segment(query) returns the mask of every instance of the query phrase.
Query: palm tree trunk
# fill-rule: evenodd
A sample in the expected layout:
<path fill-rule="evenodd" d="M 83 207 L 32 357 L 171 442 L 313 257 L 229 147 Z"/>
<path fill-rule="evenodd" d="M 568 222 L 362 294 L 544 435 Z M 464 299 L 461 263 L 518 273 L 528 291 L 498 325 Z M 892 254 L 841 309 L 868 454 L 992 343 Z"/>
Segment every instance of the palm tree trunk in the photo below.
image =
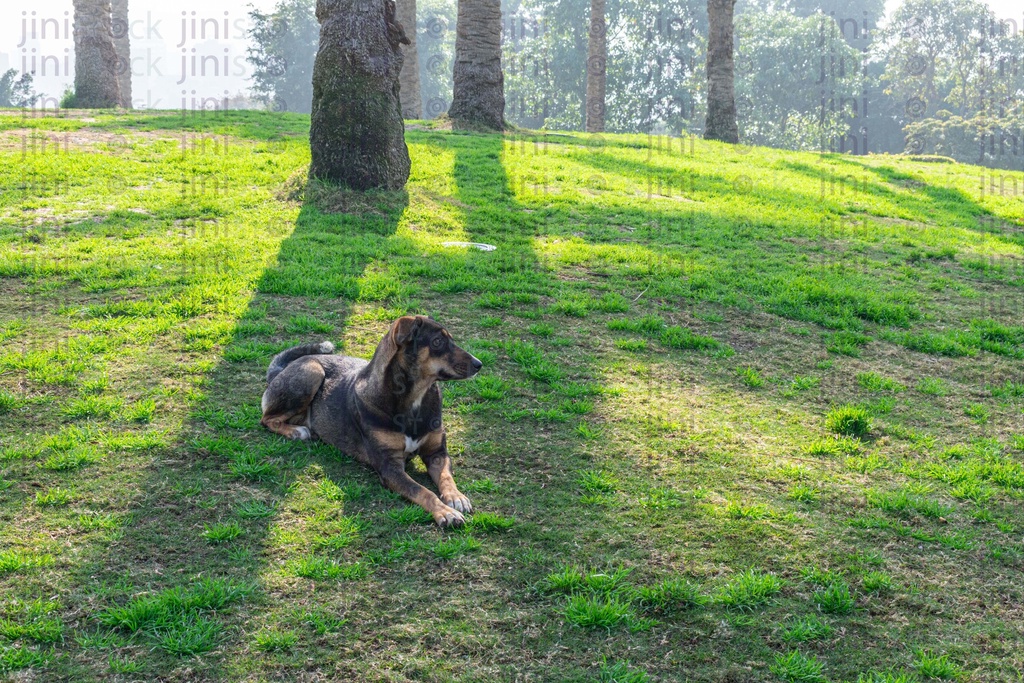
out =
<path fill-rule="evenodd" d="M 709 35 L 706 65 L 708 86 L 706 119 L 704 137 L 710 139 L 719 140 L 735 144 L 739 142 L 734 86 L 733 33 L 733 14 L 736 0 L 708 0 Z"/>
<path fill-rule="evenodd" d="M 117 72 L 117 58 L 112 31 L 110 0 L 74 0 L 75 84 L 75 106 L 85 108 L 112 108 L 120 105 L 120 95 Z"/>
<path fill-rule="evenodd" d="M 403 59 L 400 45 L 409 41 L 397 23 L 394 0 L 317 0 L 316 15 L 321 25 L 319 49 L 314 63 L 310 137 L 311 155 L 310 177 L 336 182 L 357 190 L 402 188 L 409 179 L 410 160 L 404 139 L 399 80 Z"/>
<path fill-rule="evenodd" d="M 422 107 L 420 89 L 420 74 L 418 52 L 416 40 L 417 30 L 417 19 L 416 0 L 397 0 L 397 18 L 410 42 L 403 49 L 403 64 L 400 76 L 400 89 L 403 117 L 407 119 L 419 119 L 422 115 Z"/>
<path fill-rule="evenodd" d="M 605 103 L 607 47 L 606 38 L 607 26 L 605 16 L 605 0 L 591 0 L 591 9 L 589 29 L 587 71 L 586 132 L 603 132 L 605 128 Z"/>
<path fill-rule="evenodd" d="M 455 49 L 453 99 L 448 115 L 456 126 L 483 127 L 499 130 L 505 128 L 504 113 L 505 104 L 501 58 L 501 0 L 459 0 Z"/>
<path fill-rule="evenodd" d="M 132 82 L 130 44 L 130 25 L 128 17 L 128 0 L 111 0 L 112 20 L 112 31 L 115 50 L 117 54 L 117 71 L 120 94 L 120 106 L 126 109 L 132 109 Z"/>

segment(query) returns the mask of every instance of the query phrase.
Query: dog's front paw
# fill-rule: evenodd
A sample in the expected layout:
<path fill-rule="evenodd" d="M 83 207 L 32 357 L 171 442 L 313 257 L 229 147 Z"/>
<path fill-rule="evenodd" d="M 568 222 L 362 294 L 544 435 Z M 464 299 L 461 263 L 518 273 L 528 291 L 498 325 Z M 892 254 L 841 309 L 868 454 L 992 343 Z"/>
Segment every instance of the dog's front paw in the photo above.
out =
<path fill-rule="evenodd" d="M 461 492 L 455 491 L 455 493 L 450 495 L 442 495 L 441 498 L 444 503 L 450 507 L 460 512 L 468 514 L 472 512 L 472 505 L 469 499 L 464 495 Z"/>
<path fill-rule="evenodd" d="M 436 524 L 441 527 L 458 527 L 465 524 L 465 519 L 459 511 L 449 507 L 444 507 L 432 513 L 433 518 Z"/>
<path fill-rule="evenodd" d="M 294 440 L 310 440 L 311 436 L 311 432 L 309 428 L 302 426 L 296 427 L 292 434 L 291 438 Z"/>

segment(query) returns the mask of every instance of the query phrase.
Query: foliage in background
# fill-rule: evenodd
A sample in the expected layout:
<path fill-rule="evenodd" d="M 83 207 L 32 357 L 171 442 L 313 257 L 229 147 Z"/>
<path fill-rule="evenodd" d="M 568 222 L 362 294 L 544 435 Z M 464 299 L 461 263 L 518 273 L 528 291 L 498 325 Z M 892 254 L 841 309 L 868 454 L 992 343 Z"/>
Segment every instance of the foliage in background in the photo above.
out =
<path fill-rule="evenodd" d="M 310 112 L 312 99 L 312 70 L 319 42 L 319 25 L 315 17 L 315 0 L 280 0 L 272 13 L 264 13 L 254 9 L 249 13 L 252 23 L 250 34 L 253 44 L 249 47 L 247 60 L 253 67 L 253 92 L 256 98 L 278 111 Z"/>
<path fill-rule="evenodd" d="M 33 78 L 31 73 L 23 73 L 19 79 L 17 69 L 10 69 L 0 77 L 0 107 L 10 107 L 21 108 L 32 107 L 41 96 L 33 90 Z"/>

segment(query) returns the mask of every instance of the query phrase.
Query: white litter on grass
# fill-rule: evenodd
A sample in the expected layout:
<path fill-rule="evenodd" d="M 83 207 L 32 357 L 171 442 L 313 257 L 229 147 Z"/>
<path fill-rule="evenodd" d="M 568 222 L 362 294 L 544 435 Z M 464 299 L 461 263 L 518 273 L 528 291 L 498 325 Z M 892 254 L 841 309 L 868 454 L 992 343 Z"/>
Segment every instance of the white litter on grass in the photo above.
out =
<path fill-rule="evenodd" d="M 452 241 L 442 242 L 442 246 L 449 247 L 472 247 L 482 251 L 488 252 L 496 250 L 497 246 L 493 245 L 481 243 Z"/>

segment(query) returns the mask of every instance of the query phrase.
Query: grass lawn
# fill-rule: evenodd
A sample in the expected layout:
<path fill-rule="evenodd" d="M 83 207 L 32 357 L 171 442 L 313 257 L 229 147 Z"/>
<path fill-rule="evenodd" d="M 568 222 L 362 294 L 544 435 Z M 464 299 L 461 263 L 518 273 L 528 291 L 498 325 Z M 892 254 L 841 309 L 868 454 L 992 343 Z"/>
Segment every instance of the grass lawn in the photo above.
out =
<path fill-rule="evenodd" d="M 44 681 L 773 681 L 792 682 L 1019 681 L 1024 657 L 1024 174 L 884 157 L 817 155 L 688 140 L 620 135 L 461 135 L 417 125 L 406 134 L 414 164 L 407 192 L 361 196 L 305 183 L 308 117 L 238 112 L 205 116 L 158 113 L 31 118 L 0 114 L 0 677 Z M 478 378 L 443 388 L 456 479 L 477 510 L 465 530 L 439 531 L 422 511 L 382 489 L 373 473 L 323 444 L 290 443 L 258 426 L 266 366 L 274 353 L 300 341 L 332 339 L 343 352 L 367 358 L 392 319 L 407 312 L 431 314 L 486 365 Z M 492 253 L 443 244 L 452 241 L 493 243 Z"/>

